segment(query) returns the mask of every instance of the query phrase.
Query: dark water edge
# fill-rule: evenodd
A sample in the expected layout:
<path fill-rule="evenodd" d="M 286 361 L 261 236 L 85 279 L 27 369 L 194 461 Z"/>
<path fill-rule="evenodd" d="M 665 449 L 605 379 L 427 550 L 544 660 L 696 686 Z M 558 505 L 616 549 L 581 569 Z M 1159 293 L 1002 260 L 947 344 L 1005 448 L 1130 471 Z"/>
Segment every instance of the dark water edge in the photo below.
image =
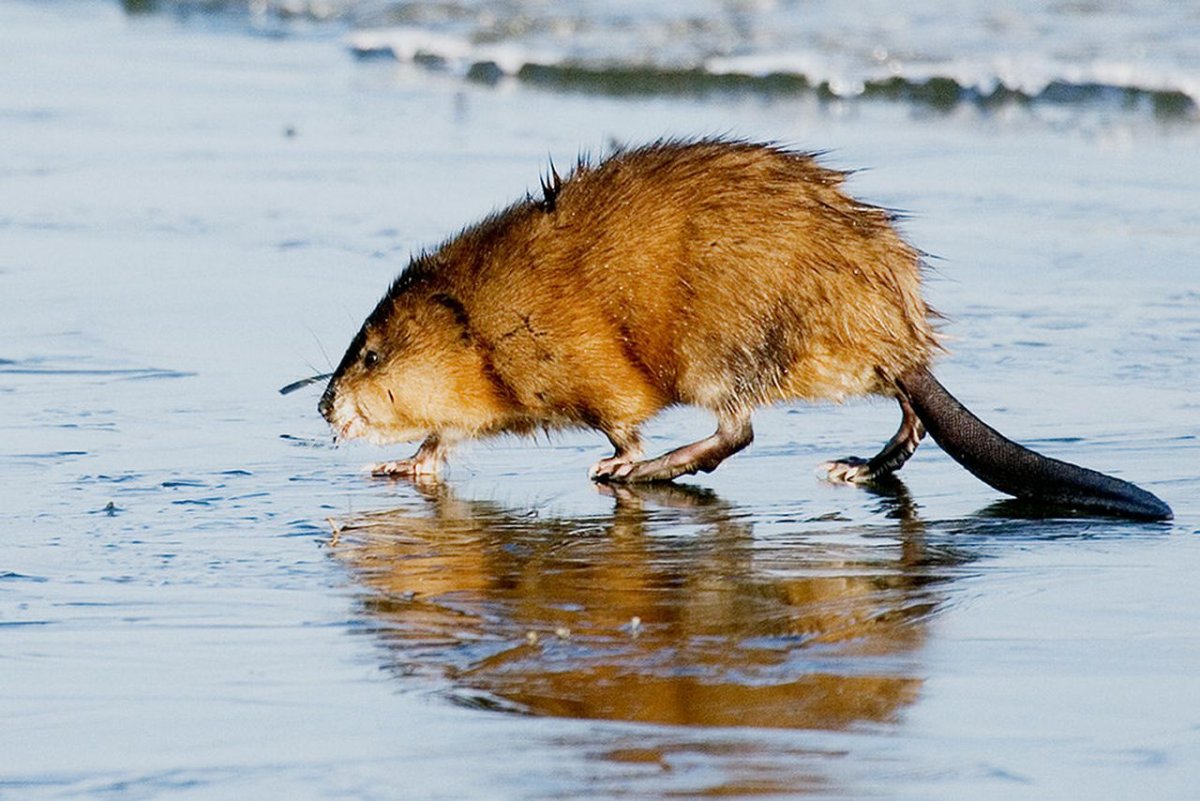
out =
<path fill-rule="evenodd" d="M 1001 84 L 989 90 L 962 84 L 952 77 L 935 77 L 916 81 L 899 77 L 867 81 L 853 97 L 837 92 L 828 81 L 813 81 L 804 74 L 780 72 L 758 75 L 739 73 L 715 73 L 700 69 L 667 69 L 663 68 L 526 63 L 510 75 L 494 61 L 475 61 L 466 68 L 466 80 L 491 86 L 508 79 L 542 89 L 619 97 L 672 96 L 701 100 L 724 96 L 754 96 L 766 100 L 811 97 L 824 102 L 888 101 L 939 111 L 949 111 L 964 105 L 986 111 L 1047 106 L 1117 109 L 1127 113 L 1149 113 L 1159 120 L 1170 122 L 1196 121 L 1198 108 L 1196 100 L 1183 91 L 1150 89 L 1103 84 L 1054 81 L 1035 94 Z M 446 69 L 446 59 L 432 52 L 417 52 L 412 62 L 438 73 Z M 360 59 L 397 58 L 390 46 L 354 48 L 355 55 Z"/>
<path fill-rule="evenodd" d="M 950 76 L 915 80 L 898 77 L 865 81 L 860 92 L 851 97 L 837 92 L 828 81 L 814 81 L 799 73 L 772 73 L 764 75 L 737 73 L 714 73 L 699 69 L 683 70 L 540 64 L 524 64 L 515 74 L 516 81 L 540 88 L 617 96 L 664 95 L 702 99 L 722 95 L 751 95 L 769 99 L 810 96 L 822 101 L 889 101 L 943 112 L 965 105 L 991 111 L 1047 106 L 1117 109 L 1131 113 L 1148 113 L 1164 121 L 1195 121 L 1198 107 L 1194 98 L 1181 91 L 1166 91 L 1092 83 L 1053 82 L 1035 94 L 1002 85 L 988 91 L 960 83 Z M 468 79 L 492 85 L 506 76 L 495 62 L 474 62 L 467 70 Z M 425 56 L 416 60 L 436 70 L 442 67 L 441 59 Z M 380 54 L 359 50 L 358 55 L 365 58 Z"/>
<path fill-rule="evenodd" d="M 312 34 L 314 24 L 328 35 L 357 31 L 349 40 L 349 49 L 360 59 L 386 58 L 407 61 L 435 72 L 450 71 L 478 84 L 491 85 L 510 80 L 541 89 L 613 96 L 674 96 L 697 99 L 748 95 L 767 100 L 810 97 L 825 102 L 885 101 L 938 111 L 967 106 L 989 111 L 1017 108 L 1059 107 L 1151 115 L 1162 122 L 1193 123 L 1200 118 L 1198 99 L 1184 90 L 1055 78 L 1034 92 L 997 78 L 985 85 L 965 83 L 951 75 L 909 77 L 902 75 L 865 79 L 851 91 L 795 70 L 752 73 L 725 70 L 570 59 L 547 63 L 532 57 L 516 66 L 447 51 L 432 34 L 426 44 L 400 50 L 388 41 L 387 20 L 407 18 L 405 10 L 343 4 L 269 4 L 254 13 L 244 0 L 169 0 L 122 0 L 122 7 L 129 15 L 168 14 L 180 20 L 218 21 L 280 36 Z"/>
<path fill-rule="evenodd" d="M 1200 611 L 1194 588 L 1200 564 L 1200 299 L 1196 129 L 1105 113 L 1062 124 L 964 106 L 937 116 L 882 102 L 836 108 L 813 97 L 619 96 L 476 85 L 411 64 L 357 64 L 332 37 L 264 37 L 155 14 L 131 19 L 110 3 L 0 3 L 0 108 L 0 411 L 0 798 L 895 798 L 1190 798 L 1200 779 Z M 814 467 L 826 458 L 871 453 L 896 428 L 891 403 L 762 410 L 755 444 L 715 473 L 674 489 L 622 493 L 591 486 L 585 470 L 608 446 L 592 433 L 473 444 L 457 455 L 443 487 L 370 480 L 361 468 L 404 449 L 333 448 L 315 409 L 318 385 L 280 397 L 277 388 L 327 368 L 409 255 L 536 186 L 549 154 L 567 164 L 579 150 L 718 130 L 827 150 L 861 197 L 908 211 L 906 235 L 935 254 L 928 290 L 953 339 L 937 373 L 955 394 L 997 428 L 1042 451 L 1141 482 L 1175 506 L 1173 523 L 1147 525 L 1016 509 L 926 443 L 895 484 L 868 492 L 821 482 Z M 712 429 L 704 415 L 676 409 L 649 427 L 651 447 L 662 450 Z"/>

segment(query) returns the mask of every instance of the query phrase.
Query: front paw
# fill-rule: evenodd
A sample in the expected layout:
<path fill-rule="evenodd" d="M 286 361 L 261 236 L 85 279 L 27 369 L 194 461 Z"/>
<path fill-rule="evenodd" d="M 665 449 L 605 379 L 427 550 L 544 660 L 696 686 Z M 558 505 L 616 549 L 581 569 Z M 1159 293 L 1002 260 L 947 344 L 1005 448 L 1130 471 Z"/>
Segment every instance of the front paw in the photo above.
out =
<path fill-rule="evenodd" d="M 439 474 L 438 466 L 422 459 L 410 458 L 406 459 L 378 463 L 371 465 L 369 469 L 372 477 L 395 478 L 426 479 L 436 478 Z"/>

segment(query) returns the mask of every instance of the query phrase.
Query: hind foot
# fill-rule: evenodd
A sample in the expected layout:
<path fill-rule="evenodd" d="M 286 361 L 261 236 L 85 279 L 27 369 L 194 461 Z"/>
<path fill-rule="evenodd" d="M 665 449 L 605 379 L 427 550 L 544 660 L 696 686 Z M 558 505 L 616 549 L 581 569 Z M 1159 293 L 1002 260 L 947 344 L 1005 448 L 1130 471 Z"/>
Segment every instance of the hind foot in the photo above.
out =
<path fill-rule="evenodd" d="M 868 483 L 879 477 L 871 468 L 870 461 L 859 457 L 847 457 L 843 459 L 827 461 L 819 465 L 819 470 L 825 472 L 827 481 L 839 484 L 859 484 Z"/>
<path fill-rule="evenodd" d="M 748 415 L 740 415 L 720 418 L 716 433 L 702 440 L 682 447 L 650 460 L 636 461 L 627 454 L 620 454 L 593 466 L 592 478 L 596 481 L 618 483 L 635 483 L 669 481 L 681 475 L 712 471 L 727 457 L 747 446 L 754 438 Z"/>
<path fill-rule="evenodd" d="M 589 470 L 589 476 L 593 481 L 604 482 L 612 480 L 614 475 L 618 471 L 635 463 L 629 455 L 605 458 L 592 465 Z"/>
<path fill-rule="evenodd" d="M 925 430 L 908 401 L 902 395 L 898 400 L 902 410 L 902 421 L 896 433 L 876 456 L 868 460 L 857 457 L 849 457 L 820 464 L 820 469 L 826 472 L 829 481 L 842 484 L 863 484 L 872 482 L 890 475 L 901 468 L 912 455 L 925 435 Z"/>
<path fill-rule="evenodd" d="M 636 426 L 624 425 L 614 425 L 603 430 L 614 447 L 614 455 L 596 462 L 589 470 L 589 476 L 593 481 L 602 482 L 614 481 L 615 474 L 640 460 L 643 455 L 641 440 Z"/>
<path fill-rule="evenodd" d="M 668 481 L 682 474 L 696 472 L 698 468 L 682 462 L 673 463 L 664 456 L 652 460 L 634 461 L 612 458 L 603 460 L 595 465 L 590 472 L 591 480 L 603 483 L 638 483 Z"/>

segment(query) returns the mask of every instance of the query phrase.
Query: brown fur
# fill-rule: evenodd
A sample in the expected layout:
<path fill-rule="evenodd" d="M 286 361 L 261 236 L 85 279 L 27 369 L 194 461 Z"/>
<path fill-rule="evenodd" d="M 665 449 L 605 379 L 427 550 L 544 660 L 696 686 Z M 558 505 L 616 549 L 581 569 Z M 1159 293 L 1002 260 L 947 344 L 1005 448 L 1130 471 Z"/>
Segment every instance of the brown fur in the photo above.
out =
<path fill-rule="evenodd" d="M 556 174 L 543 184 L 544 197 L 515 203 L 413 261 L 367 320 L 327 388 L 320 408 L 341 439 L 362 435 L 383 443 L 433 435 L 414 459 L 392 464 L 396 473 L 436 472 L 448 443 L 458 438 L 563 427 L 590 427 L 608 434 L 623 465 L 640 456 L 639 426 L 668 405 L 685 404 L 709 408 L 722 420 L 720 453 L 688 453 L 672 474 L 710 468 L 749 440 L 748 414 L 757 406 L 796 399 L 814 401 L 872 394 L 898 396 L 894 378 L 928 363 L 938 347 L 930 309 L 920 296 L 921 255 L 898 235 L 888 211 L 852 200 L 842 189 L 845 174 L 820 166 L 813 156 L 759 144 L 707 139 L 699 142 L 662 142 L 617 154 L 596 166 L 582 165 L 560 182 Z M 642 478 L 671 478 L 661 464 Z M 365 365 L 367 351 L 377 354 L 378 364 Z M 738 420 L 746 427 L 735 436 L 727 436 Z"/>

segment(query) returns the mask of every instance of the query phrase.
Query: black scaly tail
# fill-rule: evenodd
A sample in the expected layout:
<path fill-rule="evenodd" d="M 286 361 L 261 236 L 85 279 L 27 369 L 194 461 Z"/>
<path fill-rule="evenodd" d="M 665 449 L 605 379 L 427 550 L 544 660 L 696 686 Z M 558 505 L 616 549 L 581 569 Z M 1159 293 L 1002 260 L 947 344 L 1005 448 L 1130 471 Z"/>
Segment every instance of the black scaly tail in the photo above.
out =
<path fill-rule="evenodd" d="M 1102 513 L 1151 520 L 1168 520 L 1174 516 L 1170 507 L 1156 496 L 1126 481 L 1066 462 L 1043 456 L 1008 439 L 976 417 L 946 390 L 926 368 L 916 368 L 897 379 L 897 384 L 934 440 L 953 458 L 979 479 L 1000 491 L 1020 498 L 1086 509 Z"/>

